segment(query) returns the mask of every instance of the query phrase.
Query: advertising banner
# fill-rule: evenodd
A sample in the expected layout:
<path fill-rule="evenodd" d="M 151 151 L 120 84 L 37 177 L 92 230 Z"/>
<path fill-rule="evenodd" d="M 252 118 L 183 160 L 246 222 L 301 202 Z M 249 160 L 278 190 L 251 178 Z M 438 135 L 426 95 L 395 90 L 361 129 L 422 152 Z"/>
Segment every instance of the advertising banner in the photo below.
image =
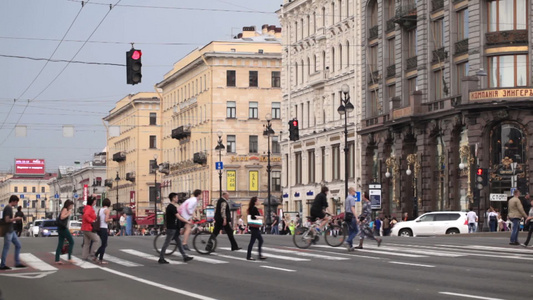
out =
<path fill-rule="evenodd" d="M 226 170 L 227 178 L 227 191 L 235 191 L 236 189 L 236 171 L 234 170 L 228 170 L 227 172 Z"/>
<path fill-rule="evenodd" d="M 258 184 L 259 186 L 258 177 L 258 171 L 250 171 L 249 174 L 249 191 L 258 191 L 259 189 Z"/>
<path fill-rule="evenodd" d="M 15 159 L 15 174 L 18 175 L 44 175 L 45 173 L 45 163 L 44 159 Z"/>

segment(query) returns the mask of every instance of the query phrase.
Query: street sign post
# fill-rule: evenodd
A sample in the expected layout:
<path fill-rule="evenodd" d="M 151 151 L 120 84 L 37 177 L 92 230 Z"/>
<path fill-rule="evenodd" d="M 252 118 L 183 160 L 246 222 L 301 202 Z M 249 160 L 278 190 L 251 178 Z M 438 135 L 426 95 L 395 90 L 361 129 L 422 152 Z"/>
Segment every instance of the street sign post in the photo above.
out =
<path fill-rule="evenodd" d="M 381 208 L 381 184 L 369 184 L 369 196 L 371 203 L 371 208 L 374 210 L 380 210 Z"/>
<path fill-rule="evenodd" d="M 55 199 L 59 199 L 59 195 L 57 192 L 54 196 Z"/>
<path fill-rule="evenodd" d="M 215 163 L 216 166 L 216 170 L 222 170 L 223 168 L 223 163 L 224 162 L 220 161 Z"/>
<path fill-rule="evenodd" d="M 490 201 L 507 201 L 508 196 L 506 195 L 508 194 L 502 194 L 490 193 Z"/>
<path fill-rule="evenodd" d="M 357 191 L 355 195 L 355 202 L 361 202 L 361 192 Z"/>

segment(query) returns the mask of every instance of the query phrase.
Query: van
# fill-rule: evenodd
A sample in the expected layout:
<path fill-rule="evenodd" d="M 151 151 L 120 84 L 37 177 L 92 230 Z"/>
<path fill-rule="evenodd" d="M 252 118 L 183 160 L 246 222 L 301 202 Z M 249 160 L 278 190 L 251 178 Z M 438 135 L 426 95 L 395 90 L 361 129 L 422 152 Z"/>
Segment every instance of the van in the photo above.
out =
<path fill-rule="evenodd" d="M 71 234 L 75 236 L 79 235 L 81 231 L 81 228 L 82 222 L 77 220 L 70 220 L 68 224 L 68 227 Z"/>
<path fill-rule="evenodd" d="M 42 220 L 35 220 L 31 226 L 30 225 L 29 232 L 30 236 L 35 237 L 37 237 L 39 234 L 39 228 L 41 224 L 44 220 L 40 219 Z"/>

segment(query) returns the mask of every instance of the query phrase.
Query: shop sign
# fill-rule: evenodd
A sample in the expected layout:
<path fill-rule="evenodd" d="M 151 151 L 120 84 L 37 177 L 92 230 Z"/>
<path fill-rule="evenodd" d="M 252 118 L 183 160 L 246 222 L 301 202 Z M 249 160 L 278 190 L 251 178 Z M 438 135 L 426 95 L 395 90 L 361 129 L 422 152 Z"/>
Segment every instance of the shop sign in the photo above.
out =
<path fill-rule="evenodd" d="M 244 162 L 251 161 L 268 162 L 268 156 L 231 156 L 231 162 Z M 281 162 L 281 157 L 275 157 L 271 156 L 270 159 L 271 162 Z"/>
<path fill-rule="evenodd" d="M 525 97 L 533 97 L 533 88 L 514 88 L 510 89 L 502 89 L 486 90 L 471 92 L 469 94 L 469 100 L 477 100 L 498 99 L 500 100 L 505 99 L 509 99 Z"/>

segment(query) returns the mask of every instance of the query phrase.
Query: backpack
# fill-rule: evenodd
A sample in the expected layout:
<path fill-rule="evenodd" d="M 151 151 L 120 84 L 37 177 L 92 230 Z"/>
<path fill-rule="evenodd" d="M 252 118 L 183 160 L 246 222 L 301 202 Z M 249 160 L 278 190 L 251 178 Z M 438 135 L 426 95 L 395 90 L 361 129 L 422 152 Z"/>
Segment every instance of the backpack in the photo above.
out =
<path fill-rule="evenodd" d="M 100 213 L 99 215 L 100 210 L 100 208 L 98 211 L 96 220 L 92 223 L 92 232 L 99 232 L 101 227 L 100 226 Z"/>

